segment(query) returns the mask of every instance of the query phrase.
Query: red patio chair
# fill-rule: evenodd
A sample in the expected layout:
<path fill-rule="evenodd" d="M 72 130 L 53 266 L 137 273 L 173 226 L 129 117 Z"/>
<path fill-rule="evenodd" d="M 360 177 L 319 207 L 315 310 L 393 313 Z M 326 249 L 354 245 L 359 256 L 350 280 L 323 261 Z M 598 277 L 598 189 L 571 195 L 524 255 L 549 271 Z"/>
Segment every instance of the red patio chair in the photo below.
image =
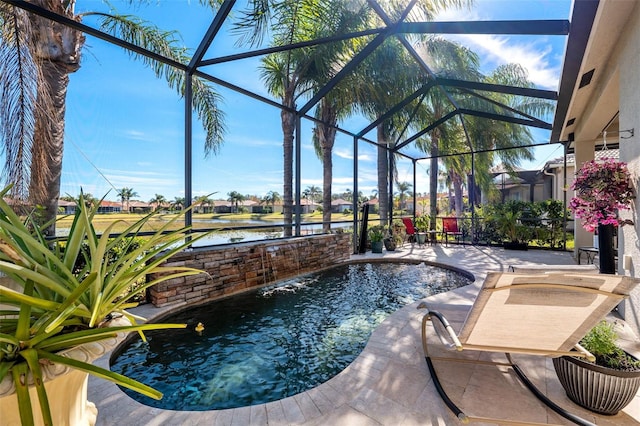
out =
<path fill-rule="evenodd" d="M 459 229 L 456 217 L 442 217 L 443 225 L 443 231 L 445 238 L 445 243 L 448 247 L 448 237 L 452 235 L 457 243 L 461 242 L 464 246 L 463 232 Z"/>
<path fill-rule="evenodd" d="M 416 240 L 416 230 L 413 223 L 412 219 L 407 217 L 402 217 L 404 218 L 401 218 L 406 230 L 406 241 L 413 242 L 417 241 Z"/>

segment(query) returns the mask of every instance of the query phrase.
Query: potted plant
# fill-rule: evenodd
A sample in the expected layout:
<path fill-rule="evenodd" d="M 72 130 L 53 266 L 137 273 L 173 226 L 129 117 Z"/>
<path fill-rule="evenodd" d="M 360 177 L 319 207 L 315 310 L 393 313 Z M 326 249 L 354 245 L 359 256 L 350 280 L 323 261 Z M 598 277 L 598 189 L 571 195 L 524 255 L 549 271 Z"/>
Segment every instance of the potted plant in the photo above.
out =
<path fill-rule="evenodd" d="M 430 216 L 425 214 L 426 215 L 420 215 L 416 217 L 415 221 L 415 225 L 417 232 L 418 243 L 423 245 L 426 241 L 426 236 L 429 229 Z"/>
<path fill-rule="evenodd" d="M 371 243 L 372 253 L 382 253 L 383 242 L 384 236 L 384 227 L 381 225 L 375 225 L 369 228 L 368 233 L 369 239 Z"/>
<path fill-rule="evenodd" d="M 65 424 L 86 423 L 91 413 L 87 411 L 86 393 L 87 373 L 98 376 L 157 399 L 161 398 L 161 393 L 127 377 L 93 365 L 90 354 L 100 356 L 106 349 L 100 345 L 133 331 L 141 333 L 145 330 L 171 328 L 184 328 L 185 324 L 138 324 L 142 319 L 126 311 L 138 303 L 129 303 L 131 296 L 144 293 L 148 287 L 165 280 L 203 273 L 194 268 L 161 266 L 164 261 L 204 235 L 186 241 L 187 227 L 175 226 L 182 214 L 176 216 L 150 235 L 138 238 L 142 228 L 154 213 L 129 226 L 118 236 L 110 238 L 110 234 L 119 223 L 113 222 L 100 237 L 91 224 L 99 204 L 87 206 L 83 194 L 79 197 L 72 225 L 64 241 L 46 239 L 32 221 L 23 221 L 2 198 L 10 188 L 0 191 L 0 289 L 0 407 L 4 422 L 25 424 Z M 163 275 L 154 281 L 146 282 L 144 277 L 153 272 Z M 70 384 L 59 382 L 65 378 L 60 372 L 73 376 Z M 80 355 L 85 359 L 75 359 L 74 355 Z M 40 409 L 34 407 L 38 398 Z"/>
<path fill-rule="evenodd" d="M 514 201 L 510 201 L 496 208 L 492 219 L 496 226 L 497 231 L 503 240 L 503 246 L 505 249 L 520 250 L 528 250 L 528 243 L 532 237 L 531 231 L 527 225 L 520 222 L 523 214 L 524 203 Z"/>
<path fill-rule="evenodd" d="M 384 246 L 387 251 L 395 251 L 395 250 L 397 246 L 397 241 L 394 235 L 393 230 L 392 228 L 388 226 L 384 226 L 384 233 L 385 235 L 383 240 Z"/>
<path fill-rule="evenodd" d="M 576 218 L 582 219 L 582 224 L 585 229 L 590 232 L 598 231 L 598 243 L 600 263 L 600 271 L 604 273 L 615 273 L 615 254 L 613 248 L 613 228 L 634 223 L 629 220 L 624 220 L 619 217 L 619 210 L 630 210 L 632 201 L 635 197 L 627 164 L 611 158 L 606 158 L 601 161 L 592 160 L 584 163 L 576 175 L 572 188 L 575 192 L 575 196 L 571 200 L 569 206 Z"/>
<path fill-rule="evenodd" d="M 616 343 L 617 337 L 614 324 L 603 320 L 597 325 L 581 340 L 580 344 L 595 356 L 595 362 L 591 362 L 577 358 L 566 356 L 553 359 L 553 364 L 561 384 L 564 388 L 568 397 L 578 405 L 600 414 L 612 415 L 621 410 L 632 401 L 640 387 L 640 361 L 623 351 Z"/>

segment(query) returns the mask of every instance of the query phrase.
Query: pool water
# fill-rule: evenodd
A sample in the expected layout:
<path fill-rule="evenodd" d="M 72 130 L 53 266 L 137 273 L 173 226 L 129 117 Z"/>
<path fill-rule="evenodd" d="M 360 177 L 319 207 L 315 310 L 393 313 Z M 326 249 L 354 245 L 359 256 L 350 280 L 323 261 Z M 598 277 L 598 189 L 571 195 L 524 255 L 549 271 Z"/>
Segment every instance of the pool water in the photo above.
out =
<path fill-rule="evenodd" d="M 389 315 L 403 306 L 431 295 L 472 283 L 465 276 L 446 269 L 422 264 L 396 263 L 355 263 L 300 277 L 271 286 L 182 311 L 162 320 L 162 322 L 188 323 L 187 329 L 147 332 L 147 343 L 138 338 L 129 342 L 112 362 L 111 369 L 151 386 L 164 393 L 163 400 L 157 401 L 125 389 L 131 397 L 146 405 L 175 410 L 209 410 L 241 407 L 278 400 L 310 389 L 326 381 L 344 369 L 360 354 L 373 330 Z M 201 334 L 194 330 L 200 321 L 205 327 Z"/>

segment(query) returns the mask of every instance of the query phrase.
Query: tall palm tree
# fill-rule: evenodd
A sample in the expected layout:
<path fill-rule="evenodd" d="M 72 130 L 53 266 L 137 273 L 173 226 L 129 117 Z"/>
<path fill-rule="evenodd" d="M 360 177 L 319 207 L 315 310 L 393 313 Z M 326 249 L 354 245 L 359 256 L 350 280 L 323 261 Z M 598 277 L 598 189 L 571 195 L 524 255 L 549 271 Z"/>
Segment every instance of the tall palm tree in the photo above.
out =
<path fill-rule="evenodd" d="M 233 203 L 235 207 L 235 212 L 238 213 L 238 207 L 239 203 L 245 200 L 247 198 L 245 196 L 241 194 L 236 191 L 232 191 L 227 194 L 228 198 L 228 201 Z"/>
<path fill-rule="evenodd" d="M 283 133 L 283 175 L 283 212 L 285 225 L 291 225 L 293 221 L 293 147 L 296 118 L 295 114 L 296 102 L 310 86 L 309 81 L 305 78 L 308 68 L 312 63 L 311 48 L 302 48 L 268 55 L 262 59 L 261 77 L 269 93 L 279 98 L 283 107 L 281 111 L 281 125 Z M 316 30 L 317 25 L 323 21 L 317 17 L 327 16 L 322 7 L 327 5 L 330 1 L 316 0 L 287 0 L 277 1 L 251 0 L 243 18 L 235 28 L 244 32 L 246 43 L 253 45 L 260 44 L 267 33 L 271 35 L 271 45 L 280 46 L 309 40 Z M 284 226 L 284 237 L 293 235 L 291 226 Z"/>
<path fill-rule="evenodd" d="M 70 74 L 79 70 L 86 36 L 81 32 L 0 1 L 0 21 L 2 25 L 0 48 L 0 87 L 6 88 L 0 92 L 0 132 L 4 144 L 5 160 L 3 174 L 8 182 L 13 183 L 12 194 L 24 199 L 29 198 L 33 205 L 40 205 L 44 208 L 43 223 L 51 223 L 44 231 L 47 235 L 55 235 L 55 220 L 62 168 L 66 98 Z M 181 63 L 188 64 L 191 59 L 176 33 L 164 31 L 134 16 L 93 12 L 75 13 L 75 6 L 80 1 L 58 0 L 31 0 L 30 2 L 75 21 L 81 22 L 84 17 L 91 15 L 98 18 L 100 30 Z M 193 105 L 206 130 L 205 154 L 216 152 L 222 142 L 224 132 L 223 115 L 218 106 L 219 96 L 207 81 L 194 77 L 193 86 Z M 134 58 L 140 59 L 182 96 L 185 80 L 183 72 L 135 53 L 130 53 Z M 201 2 L 215 9 L 218 1 Z"/>
<path fill-rule="evenodd" d="M 129 202 L 131 198 L 139 196 L 139 194 L 132 189 L 133 188 L 123 187 L 123 188 L 117 191 L 117 195 L 121 198 L 122 209 L 125 210 L 125 202 L 126 204 L 126 211 L 129 212 Z"/>
<path fill-rule="evenodd" d="M 155 205 L 155 210 L 158 210 L 161 206 L 167 202 L 166 196 L 159 194 L 156 193 L 153 198 L 149 201 L 150 204 Z"/>
<path fill-rule="evenodd" d="M 268 204 L 266 205 L 271 205 L 271 213 L 275 212 L 275 205 L 276 203 L 281 201 L 281 197 L 279 193 L 275 191 L 269 191 L 262 199 L 263 203 Z"/>
<path fill-rule="evenodd" d="M 412 187 L 413 185 L 408 182 L 398 182 L 396 185 L 398 191 L 400 208 L 401 210 L 405 210 L 406 208 L 405 199 L 408 192 Z"/>
<path fill-rule="evenodd" d="M 185 202 L 185 197 L 179 197 L 175 196 L 173 201 L 171 201 L 171 207 L 174 209 L 181 210 L 184 208 Z"/>
<path fill-rule="evenodd" d="M 314 185 L 312 185 L 308 187 L 303 191 L 304 196 L 310 200 L 312 202 L 316 202 L 321 195 L 323 194 L 322 190 L 318 187 Z"/>

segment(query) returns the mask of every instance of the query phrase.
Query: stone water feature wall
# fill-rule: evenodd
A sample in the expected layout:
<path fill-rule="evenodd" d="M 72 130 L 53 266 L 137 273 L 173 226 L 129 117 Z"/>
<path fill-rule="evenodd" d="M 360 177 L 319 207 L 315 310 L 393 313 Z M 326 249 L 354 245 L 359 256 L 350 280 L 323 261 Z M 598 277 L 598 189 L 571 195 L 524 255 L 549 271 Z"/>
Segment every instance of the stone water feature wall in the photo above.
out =
<path fill-rule="evenodd" d="M 340 233 L 318 235 L 282 240 L 268 240 L 230 246 L 196 248 L 176 255 L 166 264 L 191 267 L 204 270 L 208 273 L 168 280 L 150 288 L 148 294 L 151 302 L 156 306 L 163 306 L 172 303 L 185 302 L 190 304 L 211 300 L 240 291 L 263 286 L 284 279 L 322 269 L 347 261 L 352 251 L 350 234 Z M 147 279 L 153 281 L 155 274 L 150 274 Z"/>

